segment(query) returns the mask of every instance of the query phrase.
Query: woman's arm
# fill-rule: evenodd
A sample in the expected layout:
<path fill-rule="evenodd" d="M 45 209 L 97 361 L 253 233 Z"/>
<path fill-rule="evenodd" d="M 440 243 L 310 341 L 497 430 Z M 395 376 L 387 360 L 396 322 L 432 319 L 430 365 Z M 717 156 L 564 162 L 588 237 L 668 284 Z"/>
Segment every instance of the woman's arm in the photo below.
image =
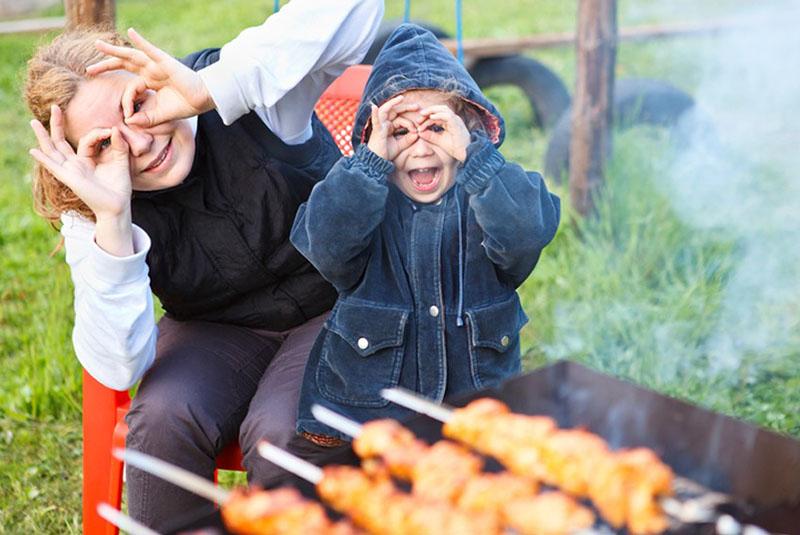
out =
<path fill-rule="evenodd" d="M 325 179 L 314 187 L 308 201 L 299 207 L 290 236 L 292 244 L 315 266 L 319 272 L 341 292 L 352 288 L 361 277 L 368 259 L 367 252 L 376 230 L 384 218 L 388 192 L 387 177 L 393 169 L 392 163 L 379 157 L 362 144 L 352 158 L 341 158 L 330 171 Z"/>
<path fill-rule="evenodd" d="M 489 259 L 497 266 L 509 284 L 515 287 L 521 285 L 534 268 L 544 247 L 553 239 L 560 219 L 560 202 L 557 196 L 549 193 L 541 176 L 537 173 L 529 173 L 516 164 L 507 162 L 499 152 L 485 136 L 473 134 L 465 163 L 458 176 L 458 180 L 470 195 L 469 206 L 474 212 L 478 224 L 484 232 L 483 246 Z"/>
<path fill-rule="evenodd" d="M 221 48 L 219 61 L 204 68 L 199 73 L 209 91 L 224 122 L 228 124 L 254 109 L 270 129 L 288 144 L 300 144 L 311 137 L 311 115 L 315 104 L 325 88 L 350 65 L 357 63 L 362 59 L 373 41 L 383 14 L 383 2 L 379 0 L 293 0 L 259 26 L 246 29 L 236 38 Z"/>
<path fill-rule="evenodd" d="M 136 383 L 152 363 L 155 357 L 157 330 L 155 323 L 153 302 L 149 284 L 148 270 L 145 259 L 150 247 L 150 239 L 142 229 L 133 225 L 133 254 L 129 256 L 114 256 L 101 249 L 95 241 L 95 224 L 76 215 L 64 214 L 61 231 L 65 241 L 66 259 L 71 271 L 74 288 L 75 322 L 73 332 L 73 343 L 76 354 L 83 367 L 96 379 L 107 387 L 117 390 L 126 390 Z"/>
<path fill-rule="evenodd" d="M 30 123 L 39 145 L 30 151 L 31 156 L 58 180 L 72 190 L 95 213 L 96 224 L 72 214 L 62 215 L 62 233 L 75 290 L 74 304 L 76 316 L 73 334 L 73 342 L 77 356 L 87 371 L 103 384 L 115 389 L 126 389 L 138 380 L 154 359 L 156 334 L 145 258 L 151 242 L 143 231 L 131 223 L 130 197 L 132 189 L 129 164 L 129 148 L 117 128 L 95 128 L 80 138 L 76 152 L 65 139 L 63 113 L 58 106 L 52 105 L 49 131 L 36 119 Z M 94 158 L 99 144 L 110 136 L 109 156 L 98 164 Z"/>
<path fill-rule="evenodd" d="M 193 116 L 216 108 L 225 123 L 229 124 L 254 109 L 270 129 L 288 144 L 300 144 L 312 136 L 310 120 L 314 105 L 323 91 L 347 66 L 355 63 L 363 57 L 372 41 L 383 13 L 383 2 L 379 0 L 294 0 L 260 25 L 247 29 L 221 49 L 208 49 L 192 54 L 180 62 L 129 28 L 128 34 L 136 48 L 117 46 L 99 41 L 96 47 L 108 57 L 87 68 L 87 73 L 93 76 L 115 69 L 124 69 L 137 75 L 124 89 L 122 106 L 126 123 L 142 127 L 151 127 L 164 122 Z"/>

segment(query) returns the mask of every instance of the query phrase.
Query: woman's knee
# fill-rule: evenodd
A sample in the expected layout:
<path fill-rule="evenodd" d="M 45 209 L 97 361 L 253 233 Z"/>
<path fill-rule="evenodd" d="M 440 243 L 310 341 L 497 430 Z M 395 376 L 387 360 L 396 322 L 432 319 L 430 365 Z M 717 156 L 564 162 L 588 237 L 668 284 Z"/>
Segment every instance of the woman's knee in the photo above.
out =
<path fill-rule="evenodd" d="M 213 344 L 194 346 L 183 337 L 160 346 L 160 354 L 151 368 L 145 375 L 134 398 L 127 418 L 130 435 L 136 444 L 149 448 L 164 443 L 175 443 L 190 447 L 198 446 L 210 455 L 216 454 L 227 442 L 234 440 L 256 386 L 255 382 L 240 376 L 238 364 L 227 361 L 219 348 L 229 340 L 218 340 Z"/>
<path fill-rule="evenodd" d="M 197 427 L 196 418 L 197 411 L 193 410 L 187 400 L 177 398 L 174 393 L 170 394 L 163 389 L 152 389 L 138 392 L 133 400 L 126 418 L 129 428 L 127 442 L 132 448 L 144 451 L 168 451 L 170 445 L 181 443 L 184 448 L 186 442 L 194 443 L 201 442 L 197 445 L 203 449 L 208 449 L 209 441 L 207 436 L 204 440 L 197 440 L 197 430 L 192 428 Z"/>
<path fill-rule="evenodd" d="M 164 381 L 152 382 L 145 379 L 133 400 L 126 420 L 129 427 L 128 444 L 142 451 L 165 451 L 182 448 L 199 450 L 210 456 L 215 456 L 225 443 L 235 438 L 239 423 L 244 415 L 246 405 L 231 403 L 231 399 L 221 399 L 213 393 L 214 389 L 195 385 L 189 388 L 179 380 L 176 384 Z"/>

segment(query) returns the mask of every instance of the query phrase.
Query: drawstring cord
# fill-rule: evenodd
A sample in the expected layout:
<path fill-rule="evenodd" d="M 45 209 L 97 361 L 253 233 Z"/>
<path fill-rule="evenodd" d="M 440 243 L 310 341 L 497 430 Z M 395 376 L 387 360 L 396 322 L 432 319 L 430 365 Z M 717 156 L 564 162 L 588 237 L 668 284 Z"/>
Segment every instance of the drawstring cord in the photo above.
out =
<path fill-rule="evenodd" d="M 460 187 L 460 184 L 456 184 L 454 193 L 456 201 L 457 213 L 458 237 L 458 299 L 456 323 L 457 327 L 462 327 L 464 325 L 463 314 L 463 301 L 464 279 L 464 268 L 462 228 L 462 222 L 461 207 L 458 188 Z"/>

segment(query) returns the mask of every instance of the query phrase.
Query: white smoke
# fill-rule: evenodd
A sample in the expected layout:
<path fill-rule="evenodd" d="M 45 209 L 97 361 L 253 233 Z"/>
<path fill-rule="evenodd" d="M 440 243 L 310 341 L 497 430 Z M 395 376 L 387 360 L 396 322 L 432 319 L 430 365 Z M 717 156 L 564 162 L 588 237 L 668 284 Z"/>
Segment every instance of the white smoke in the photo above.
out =
<path fill-rule="evenodd" d="M 761 3 L 738 16 L 748 24 L 743 28 L 705 41 L 697 53 L 704 68 L 700 83 L 693 93 L 698 110 L 684 121 L 690 137 L 662 184 L 681 219 L 698 229 L 717 231 L 736 242 L 738 262 L 724 289 L 717 326 L 705 349 L 712 371 L 723 373 L 740 367 L 743 358 L 784 354 L 791 344 L 797 343 L 800 324 L 800 32 L 796 31 L 800 16 L 799 2 Z"/>
<path fill-rule="evenodd" d="M 701 235 L 733 248 L 719 267 L 713 258 L 691 258 L 696 266 L 726 274 L 720 290 L 718 304 L 690 302 L 693 316 L 659 317 L 664 311 L 646 290 L 624 292 L 608 299 L 587 289 L 585 299 L 560 302 L 555 308 L 555 340 L 543 350 L 549 358 L 586 357 L 602 369 L 618 372 L 668 391 L 681 391 L 674 385 L 692 381 L 703 386 L 692 394 L 714 406 L 719 399 L 732 397 L 730 385 L 751 384 L 756 375 L 774 366 L 782 370 L 800 369 L 800 362 L 787 362 L 800 356 L 800 30 L 800 1 L 749 3 L 746 10 L 728 14 L 725 18 L 740 21 L 742 27 L 710 37 L 686 37 L 693 46 L 659 46 L 656 62 L 686 72 L 686 60 L 697 67 L 692 79 L 699 82 L 689 90 L 696 102 L 695 110 L 685 115 L 678 129 L 682 140 L 659 167 L 663 173 L 655 183 L 681 221 Z M 703 20 L 698 2 L 640 3 L 625 12 L 625 25 L 658 22 L 677 10 L 687 20 Z M 636 339 L 636 354 L 631 354 L 629 331 L 647 340 Z M 665 74 L 665 80 L 681 86 L 678 72 Z M 672 56 L 690 50 L 691 58 Z M 712 386 L 727 383 L 727 391 Z"/>

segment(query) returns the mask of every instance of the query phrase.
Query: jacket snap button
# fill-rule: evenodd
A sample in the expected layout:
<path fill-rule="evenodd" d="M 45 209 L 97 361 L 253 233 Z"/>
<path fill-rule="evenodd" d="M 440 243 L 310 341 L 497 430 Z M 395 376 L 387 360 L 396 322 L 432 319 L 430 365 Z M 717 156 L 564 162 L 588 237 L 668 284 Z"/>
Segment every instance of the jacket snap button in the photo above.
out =
<path fill-rule="evenodd" d="M 369 341 L 366 338 L 362 337 L 358 339 L 357 344 L 360 349 L 363 350 L 367 349 L 369 345 Z"/>
<path fill-rule="evenodd" d="M 509 337 L 505 335 L 501 338 L 500 342 L 503 347 L 507 347 L 509 345 L 510 341 Z"/>
<path fill-rule="evenodd" d="M 433 305 L 429 307 L 429 314 L 433 317 L 438 317 L 439 313 L 439 310 L 437 306 Z"/>

